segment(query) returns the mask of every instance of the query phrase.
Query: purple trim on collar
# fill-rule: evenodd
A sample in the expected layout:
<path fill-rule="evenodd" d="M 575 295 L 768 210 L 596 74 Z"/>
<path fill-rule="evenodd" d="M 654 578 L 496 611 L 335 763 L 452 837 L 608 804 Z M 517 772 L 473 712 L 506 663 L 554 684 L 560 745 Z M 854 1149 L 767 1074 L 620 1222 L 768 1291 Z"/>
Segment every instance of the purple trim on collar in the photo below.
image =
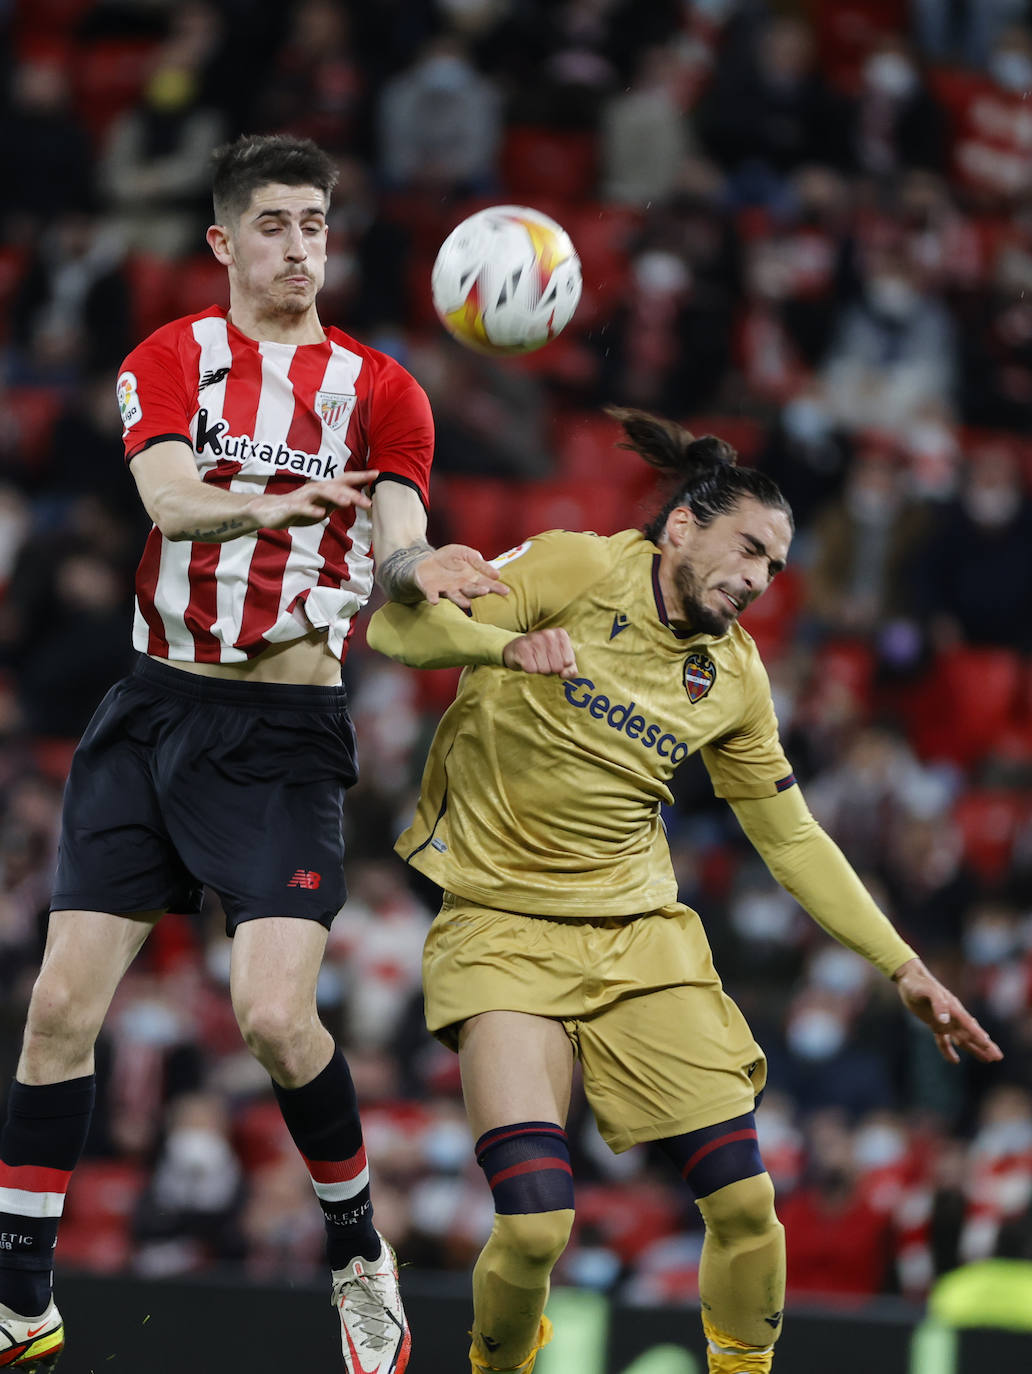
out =
<path fill-rule="evenodd" d="M 678 639 L 690 639 L 696 637 L 695 632 L 691 631 L 679 631 L 670 622 L 661 589 L 659 578 L 660 556 L 657 552 L 654 556 L 652 567 L 652 583 L 656 607 L 661 623 L 667 627 Z"/>

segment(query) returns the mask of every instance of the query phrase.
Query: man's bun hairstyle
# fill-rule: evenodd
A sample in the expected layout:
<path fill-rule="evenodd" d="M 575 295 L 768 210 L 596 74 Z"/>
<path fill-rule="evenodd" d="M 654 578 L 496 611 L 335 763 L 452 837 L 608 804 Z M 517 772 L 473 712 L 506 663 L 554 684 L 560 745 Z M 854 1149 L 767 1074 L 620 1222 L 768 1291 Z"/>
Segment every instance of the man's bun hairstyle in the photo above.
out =
<path fill-rule="evenodd" d="M 671 493 L 664 506 L 642 530 L 647 538 L 657 543 L 663 533 L 669 513 L 679 506 L 689 507 L 700 525 L 707 525 L 718 515 L 729 513 L 743 497 L 749 497 L 770 508 L 782 510 L 793 527 L 791 509 L 777 484 L 767 475 L 754 469 L 738 467 L 738 452 L 728 442 L 712 435 L 697 437 L 676 423 L 640 410 L 607 406 L 606 413 L 622 425 L 626 438 L 618 446 L 635 452 L 667 478 Z"/>

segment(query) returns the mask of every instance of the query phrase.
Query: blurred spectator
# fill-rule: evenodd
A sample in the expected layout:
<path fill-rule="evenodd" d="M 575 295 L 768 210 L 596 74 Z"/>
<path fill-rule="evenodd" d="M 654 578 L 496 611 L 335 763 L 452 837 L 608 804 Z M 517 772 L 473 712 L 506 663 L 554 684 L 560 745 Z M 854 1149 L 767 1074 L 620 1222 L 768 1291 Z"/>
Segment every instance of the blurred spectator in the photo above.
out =
<path fill-rule="evenodd" d="M 71 113 L 69 80 L 66 68 L 54 56 L 16 63 L 7 107 L 0 119 L 0 174 L 5 189 L 2 213 L 8 235 L 16 239 L 25 238 L 63 213 L 88 211 L 95 203 L 92 150 L 81 122 Z"/>
<path fill-rule="evenodd" d="M 1028 15 L 1025 0 L 912 0 L 911 8 L 917 40 L 922 51 L 929 59 L 939 62 L 957 62 L 979 67 L 986 66 L 1001 31 L 1009 24 L 1017 24 Z M 1032 87 L 1032 79 L 1025 85 Z"/>
<path fill-rule="evenodd" d="M 841 101 L 827 88 L 816 65 L 813 35 L 808 25 L 800 19 L 785 16 L 768 18 L 757 24 L 738 59 L 721 63 L 699 109 L 699 128 L 704 144 L 715 159 L 733 173 L 742 198 L 764 199 L 776 196 L 779 188 L 775 177 L 806 163 L 843 164 Z"/>
<path fill-rule="evenodd" d="M 423 189 L 447 194 L 486 191 L 496 179 L 496 160 L 501 132 L 499 91 L 493 83 L 478 73 L 458 41 L 448 37 L 431 40 L 409 68 L 391 79 L 381 91 L 378 115 L 380 172 L 389 186 L 400 189 Z"/>
<path fill-rule="evenodd" d="M 903 38 L 889 35 L 873 49 L 863 65 L 860 91 L 853 104 L 850 122 L 851 153 L 856 167 L 863 172 L 880 177 L 896 174 L 904 168 L 945 169 L 947 152 L 945 119 L 937 103 L 924 84 L 913 53 Z"/>
<path fill-rule="evenodd" d="M 149 1276 L 164 1276 L 201 1269 L 212 1263 L 241 1260 L 244 1248 L 238 1219 L 243 1198 L 243 1176 L 229 1139 L 229 1122 L 224 1101 L 212 1093 L 198 1093 L 180 1097 L 169 1107 L 167 1129 L 150 1181 L 138 1202 L 133 1222 L 133 1232 L 137 1247 L 134 1264 L 136 1271 Z"/>
<path fill-rule="evenodd" d="M 610 200 L 644 207 L 662 203 L 673 191 L 682 164 L 690 149 L 692 132 L 678 100 L 680 64 L 677 54 L 666 47 L 646 50 L 641 56 L 631 89 L 610 98 L 604 109 L 602 123 L 602 192 Z"/>
<path fill-rule="evenodd" d="M 808 531 L 817 512 L 825 508 L 840 490 L 849 464 L 851 449 L 846 435 L 837 427 L 819 386 L 808 382 L 781 407 L 758 462 L 780 486 L 793 511 L 797 529 L 796 555 L 800 556 L 800 543 L 805 557 L 809 550 Z"/>
<path fill-rule="evenodd" d="M 922 537 L 929 521 L 925 510 L 910 499 L 906 472 L 901 463 L 901 456 L 876 435 L 861 436 L 841 498 L 824 508 L 814 523 L 814 547 L 807 580 L 809 612 L 823 632 L 870 635 L 889 620 L 911 612 L 909 566 L 915 545 Z"/>
<path fill-rule="evenodd" d="M 960 497 L 942 508 L 920 561 L 919 603 L 938 647 L 959 643 L 1007 646 L 1028 651 L 1032 646 L 1032 506 L 1023 482 L 1020 464 L 1012 445 L 1005 439 L 986 439 L 970 450 Z"/>
<path fill-rule="evenodd" d="M 1026 233 L 1025 241 L 1017 240 L 1000 251 L 993 265 L 989 281 L 965 298 L 961 311 L 962 329 L 960 334 L 962 363 L 960 375 L 959 398 L 963 417 L 970 425 L 1007 428 L 1029 433 L 1032 429 L 1032 245 Z"/>
<path fill-rule="evenodd" d="M 173 257 L 196 247 L 201 240 L 199 231 L 210 219 L 210 154 L 224 132 L 224 118 L 218 109 L 206 103 L 203 74 L 218 41 L 217 16 L 203 6 L 186 7 L 178 27 L 157 53 L 139 103 L 120 117 L 109 131 L 103 151 L 100 178 L 118 226 L 130 251 Z"/>
<path fill-rule="evenodd" d="M 782 1040 L 765 1037 L 770 1079 L 773 1088 L 790 1095 L 803 1115 L 828 1107 L 838 1108 L 851 1119 L 892 1104 L 894 1092 L 885 1061 L 861 1041 L 854 1024 L 855 1014 L 837 993 L 817 988 L 802 988 L 788 1009 Z"/>
<path fill-rule="evenodd" d="M 366 87 L 359 59 L 352 46 L 350 34 L 351 22 L 347 10 L 330 0 L 305 0 L 292 11 L 288 33 L 278 49 L 272 70 L 255 103 L 256 127 L 273 132 L 286 132 L 312 139 L 331 152 L 354 152 L 361 136 Z"/>
<path fill-rule="evenodd" d="M 836 338 L 823 371 L 827 399 L 838 422 L 852 429 L 863 427 L 873 414 L 884 429 L 904 425 L 928 402 L 947 402 L 956 379 L 956 329 L 947 308 L 936 298 L 923 294 L 913 266 L 899 250 L 872 252 L 866 267 L 862 298 L 844 311 Z"/>
<path fill-rule="evenodd" d="M 38 239 L 11 307 L 12 379 L 33 382 L 70 382 L 95 369 L 110 369 L 112 377 L 132 344 L 129 284 L 124 271 L 124 244 L 117 229 L 88 213 L 76 212 L 59 215 Z"/>
<path fill-rule="evenodd" d="M 545 438 L 540 393 L 527 374 L 500 365 L 498 361 L 475 354 L 440 336 L 414 349 L 408 360 L 412 372 L 427 391 L 433 406 L 436 432 L 435 469 L 440 474 L 474 474 L 487 477 L 534 478 L 547 475 L 552 465 Z"/>
<path fill-rule="evenodd" d="M 810 1157 L 802 1186 L 779 1203 L 779 1216 L 792 1240 L 788 1255 L 788 1295 L 798 1301 L 803 1295 L 874 1294 L 883 1291 L 889 1269 L 891 1238 L 889 1220 L 866 1200 L 859 1185 L 851 1132 L 840 1113 L 824 1109 L 809 1123 Z M 848 1245 L 841 1242 L 848 1235 Z"/>

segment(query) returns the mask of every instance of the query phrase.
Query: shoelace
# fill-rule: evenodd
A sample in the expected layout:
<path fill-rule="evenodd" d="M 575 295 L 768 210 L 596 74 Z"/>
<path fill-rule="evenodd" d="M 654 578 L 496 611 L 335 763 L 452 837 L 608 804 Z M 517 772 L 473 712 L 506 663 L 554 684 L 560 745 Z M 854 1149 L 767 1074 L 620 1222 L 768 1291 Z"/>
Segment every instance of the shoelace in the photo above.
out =
<path fill-rule="evenodd" d="M 389 1310 L 384 1300 L 377 1295 L 372 1286 L 375 1279 L 390 1280 L 391 1274 L 355 1277 L 339 1281 L 334 1287 L 332 1297 L 333 1306 L 338 1306 L 344 1298 L 344 1311 L 349 1323 L 357 1327 L 363 1339 L 375 1350 L 382 1351 L 397 1337 L 400 1328 L 397 1320 Z"/>

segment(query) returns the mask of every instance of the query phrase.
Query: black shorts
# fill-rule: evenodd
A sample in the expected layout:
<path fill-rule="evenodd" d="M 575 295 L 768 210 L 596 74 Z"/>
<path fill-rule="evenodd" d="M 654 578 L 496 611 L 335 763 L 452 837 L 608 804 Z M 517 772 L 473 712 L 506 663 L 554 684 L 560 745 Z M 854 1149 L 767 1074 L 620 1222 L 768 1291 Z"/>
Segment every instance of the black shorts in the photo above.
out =
<path fill-rule="evenodd" d="M 141 657 L 132 674 L 115 685 L 99 706 L 75 753 L 66 788 L 52 910 L 97 910 L 117 914 L 160 909 L 199 911 L 202 885 L 209 885 L 223 901 L 228 934 L 245 920 L 275 916 L 310 918 L 328 927 L 345 899 L 342 820 L 344 792 L 357 778 L 354 733 L 343 688 L 250 683 L 203 677 Z"/>

